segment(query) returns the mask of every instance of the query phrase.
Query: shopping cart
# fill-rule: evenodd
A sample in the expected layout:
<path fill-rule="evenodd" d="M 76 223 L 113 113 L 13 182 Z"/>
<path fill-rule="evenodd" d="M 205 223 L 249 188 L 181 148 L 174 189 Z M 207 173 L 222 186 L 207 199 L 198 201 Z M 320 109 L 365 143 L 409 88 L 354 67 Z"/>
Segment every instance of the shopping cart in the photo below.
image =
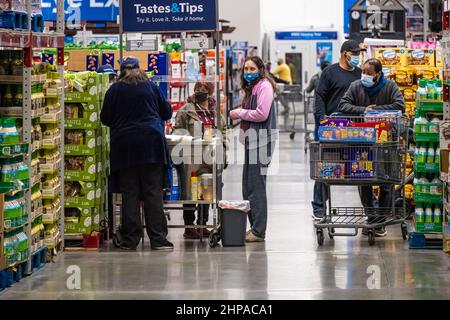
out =
<path fill-rule="evenodd" d="M 331 127 L 321 127 L 320 136 L 320 142 L 311 143 L 310 148 L 311 179 L 322 183 L 323 203 L 327 205 L 323 219 L 315 224 L 318 242 L 321 247 L 324 243 L 324 231 L 328 231 L 330 239 L 340 236 L 357 236 L 360 229 L 366 229 L 370 246 L 375 245 L 375 229 L 383 227 L 400 224 L 402 232 L 403 239 L 407 240 L 408 232 L 406 222 L 407 216 L 405 192 L 395 192 L 396 188 L 405 187 L 406 177 L 406 156 L 409 137 L 408 123 L 409 119 L 394 113 L 385 115 L 348 116 L 334 115 L 323 120 Z M 352 186 L 365 187 L 384 186 L 385 190 L 389 190 L 391 200 L 383 207 L 378 206 L 375 200 L 371 207 L 333 207 L 331 186 Z M 394 194 L 400 194 L 402 198 L 396 198 Z M 371 128 L 372 124 L 378 128 Z"/>

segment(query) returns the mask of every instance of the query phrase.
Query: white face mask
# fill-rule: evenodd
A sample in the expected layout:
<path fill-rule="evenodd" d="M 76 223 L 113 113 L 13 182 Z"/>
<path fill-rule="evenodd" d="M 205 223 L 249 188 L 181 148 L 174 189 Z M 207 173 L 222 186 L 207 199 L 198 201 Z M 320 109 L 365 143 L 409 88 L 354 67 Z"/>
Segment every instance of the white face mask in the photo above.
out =
<path fill-rule="evenodd" d="M 373 87 L 375 85 L 374 78 L 376 77 L 372 76 L 366 75 L 363 74 L 361 80 L 363 86 L 369 88 Z"/>

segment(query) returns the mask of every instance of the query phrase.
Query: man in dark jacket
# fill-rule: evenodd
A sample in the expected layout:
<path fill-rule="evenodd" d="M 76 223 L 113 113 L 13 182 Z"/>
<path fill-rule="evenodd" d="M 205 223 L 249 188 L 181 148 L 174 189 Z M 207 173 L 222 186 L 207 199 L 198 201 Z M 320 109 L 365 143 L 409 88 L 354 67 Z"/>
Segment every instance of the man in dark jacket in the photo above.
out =
<path fill-rule="evenodd" d="M 361 48 L 358 42 L 353 40 L 349 40 L 344 43 L 341 48 L 341 56 L 339 62 L 328 67 L 322 72 L 316 92 L 315 106 L 316 136 L 316 140 L 318 140 L 318 128 L 320 124 L 320 119 L 324 116 L 330 115 L 337 112 L 339 102 L 351 84 L 355 81 L 361 78 L 362 71 L 358 66 L 360 63 L 360 53 L 366 49 Z M 328 195 L 323 196 L 323 183 L 316 182 L 314 188 L 314 198 L 312 203 L 313 211 L 313 218 L 316 220 L 322 220 L 325 214 L 326 206 L 324 202 L 328 197 Z"/>
<path fill-rule="evenodd" d="M 399 110 L 405 113 L 405 103 L 404 98 L 397 86 L 395 82 L 386 79 L 382 71 L 382 65 L 380 61 L 376 59 L 370 59 L 364 65 L 362 79 L 353 83 L 352 84 L 345 95 L 342 99 L 339 105 L 338 111 L 345 114 L 362 115 L 367 111 L 380 110 Z M 380 185 L 379 208 L 388 208 L 392 207 L 392 199 L 391 195 L 393 191 L 391 186 Z M 366 208 L 374 208 L 374 203 L 373 190 L 371 186 L 360 188 L 360 195 L 362 204 Z M 368 223 L 382 223 L 384 220 L 378 216 L 371 213 L 369 217 Z M 387 235 L 385 228 L 375 228 L 375 236 L 384 237 Z M 362 232 L 367 234 L 367 229 Z"/>
<path fill-rule="evenodd" d="M 328 61 L 322 61 L 320 67 L 321 71 L 313 76 L 311 79 L 309 84 L 307 88 L 305 89 L 308 94 L 312 94 L 311 93 L 316 91 L 319 85 L 320 78 L 322 73 L 327 67 L 331 65 L 332 64 Z"/>

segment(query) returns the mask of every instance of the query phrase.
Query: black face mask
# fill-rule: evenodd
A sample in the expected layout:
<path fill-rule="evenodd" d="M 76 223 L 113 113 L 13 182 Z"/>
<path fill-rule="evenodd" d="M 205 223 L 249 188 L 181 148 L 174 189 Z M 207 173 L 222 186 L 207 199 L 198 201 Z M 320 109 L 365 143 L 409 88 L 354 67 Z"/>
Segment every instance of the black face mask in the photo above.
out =
<path fill-rule="evenodd" d="M 194 95 L 195 101 L 198 103 L 202 103 L 208 100 L 208 93 L 198 92 L 197 91 Z"/>

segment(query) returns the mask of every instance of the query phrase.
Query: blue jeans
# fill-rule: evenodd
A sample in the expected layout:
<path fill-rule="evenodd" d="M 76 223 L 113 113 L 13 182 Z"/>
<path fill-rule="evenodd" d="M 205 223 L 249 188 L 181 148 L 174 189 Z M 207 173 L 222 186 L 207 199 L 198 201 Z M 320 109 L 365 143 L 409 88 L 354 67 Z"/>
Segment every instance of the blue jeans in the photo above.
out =
<path fill-rule="evenodd" d="M 314 188 L 314 192 L 312 205 L 314 213 L 316 213 L 320 215 L 324 215 L 326 211 L 326 203 L 324 203 L 323 186 L 324 188 L 323 183 L 319 182 L 315 182 Z M 319 141 L 319 137 L 320 117 L 316 116 L 315 117 L 315 132 L 314 130 L 315 141 L 317 142 Z M 329 195 L 325 193 L 325 198 L 326 202 L 329 198 Z"/>

